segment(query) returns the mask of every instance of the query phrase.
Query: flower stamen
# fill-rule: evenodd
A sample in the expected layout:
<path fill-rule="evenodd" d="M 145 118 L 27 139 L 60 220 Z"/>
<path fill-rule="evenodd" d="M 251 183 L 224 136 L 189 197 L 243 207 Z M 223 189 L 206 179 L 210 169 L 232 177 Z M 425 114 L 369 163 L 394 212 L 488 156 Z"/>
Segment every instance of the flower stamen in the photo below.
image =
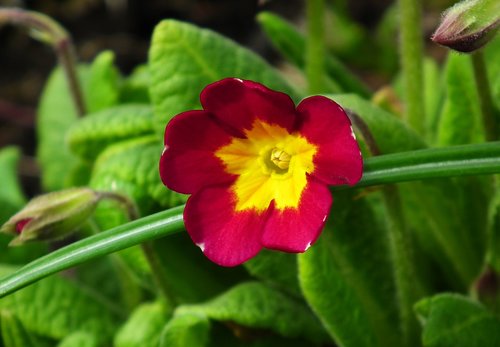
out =
<path fill-rule="evenodd" d="M 291 158 L 291 155 L 286 152 L 283 150 L 276 147 L 272 149 L 270 157 L 271 162 L 278 168 L 282 170 L 288 170 Z"/>

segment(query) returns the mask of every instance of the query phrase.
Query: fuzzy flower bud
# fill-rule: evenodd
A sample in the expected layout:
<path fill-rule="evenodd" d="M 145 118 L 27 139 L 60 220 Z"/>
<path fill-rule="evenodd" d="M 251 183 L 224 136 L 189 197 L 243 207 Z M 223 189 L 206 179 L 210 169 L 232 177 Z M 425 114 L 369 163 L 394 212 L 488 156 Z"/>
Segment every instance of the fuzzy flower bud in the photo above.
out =
<path fill-rule="evenodd" d="M 444 12 L 441 23 L 432 36 L 432 40 L 437 43 L 443 45 L 460 52 L 471 52 L 477 50 L 494 37 L 500 24 L 500 1 L 496 0 L 465 0 L 458 3 Z"/>
<path fill-rule="evenodd" d="M 1 233 L 2 232 L 18 236 L 12 240 L 10 245 L 20 245 L 29 241 L 40 240 L 52 240 L 60 238 L 78 229 L 90 216 L 101 198 L 101 194 L 88 188 L 74 188 L 38 196 L 33 199 L 20 211 L 9 219 L 0 229 Z"/>

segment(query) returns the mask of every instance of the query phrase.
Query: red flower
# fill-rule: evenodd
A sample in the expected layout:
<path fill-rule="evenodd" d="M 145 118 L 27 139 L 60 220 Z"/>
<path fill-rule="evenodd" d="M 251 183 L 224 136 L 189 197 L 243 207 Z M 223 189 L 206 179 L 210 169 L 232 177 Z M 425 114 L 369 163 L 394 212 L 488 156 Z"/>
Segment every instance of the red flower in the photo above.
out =
<path fill-rule="evenodd" d="M 160 173 L 163 183 L 171 189 L 181 193 L 192 194 L 187 202 L 184 214 L 185 226 L 192 239 L 213 262 L 225 266 L 236 266 L 255 256 L 263 247 L 288 252 L 304 252 L 318 237 L 325 223 L 332 201 L 327 185 L 356 184 L 362 176 L 362 157 L 348 118 L 340 106 L 326 97 L 315 96 L 304 99 L 296 108 L 288 95 L 269 89 L 255 82 L 229 78 L 210 84 L 201 93 L 202 110 L 184 112 L 173 118 L 165 129 L 165 148 L 160 161 Z"/>

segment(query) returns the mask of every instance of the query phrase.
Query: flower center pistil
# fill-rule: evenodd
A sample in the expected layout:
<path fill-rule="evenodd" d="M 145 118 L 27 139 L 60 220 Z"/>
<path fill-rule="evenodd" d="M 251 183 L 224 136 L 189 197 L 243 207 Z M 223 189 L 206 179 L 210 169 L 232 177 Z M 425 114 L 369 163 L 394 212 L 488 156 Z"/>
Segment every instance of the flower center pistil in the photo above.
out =
<path fill-rule="evenodd" d="M 278 169 L 286 171 L 288 170 L 291 158 L 291 155 L 284 151 L 284 150 L 275 147 L 271 150 L 270 159 L 271 161 Z"/>

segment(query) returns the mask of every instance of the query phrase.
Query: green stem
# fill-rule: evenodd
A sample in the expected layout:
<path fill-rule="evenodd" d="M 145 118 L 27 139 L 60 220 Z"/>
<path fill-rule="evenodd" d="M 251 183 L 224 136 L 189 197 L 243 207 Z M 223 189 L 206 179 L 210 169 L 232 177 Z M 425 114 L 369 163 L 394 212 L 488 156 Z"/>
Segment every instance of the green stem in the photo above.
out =
<path fill-rule="evenodd" d="M 323 81 L 323 77 L 325 74 L 325 55 L 324 18 L 325 7 L 324 0 L 307 0 L 307 6 L 306 10 L 307 14 L 307 34 L 306 57 L 306 72 L 309 88 L 309 94 L 315 94 L 320 93 L 324 91 Z"/>
<path fill-rule="evenodd" d="M 498 127 L 497 120 L 495 116 L 495 109 L 493 103 L 491 91 L 484 59 L 484 55 L 481 49 L 472 54 L 472 59 L 474 74 L 478 92 L 485 136 L 487 141 L 493 141 L 498 140 Z"/>
<path fill-rule="evenodd" d="M 410 346 L 415 345 L 415 341 L 418 341 L 419 331 L 419 326 L 413 311 L 413 306 L 420 296 L 420 290 L 414 266 L 414 256 L 403 213 L 399 191 L 396 185 L 388 185 L 384 186 L 383 193 L 384 202 L 388 213 L 388 230 L 389 242 L 394 268 L 394 278 L 398 297 L 401 327 L 403 337 L 406 346 Z"/>
<path fill-rule="evenodd" d="M 408 123 L 421 135 L 425 135 L 425 122 L 423 85 L 423 44 L 421 24 L 422 13 L 420 0 L 399 0 L 399 5 L 400 17 L 399 21 L 400 29 L 400 56 L 403 75 L 403 80 L 405 99 L 405 117 Z"/>
<path fill-rule="evenodd" d="M 75 49 L 70 35 L 61 25 L 49 17 L 40 13 L 14 8 L 4 8 L 0 10 L 0 23 L 7 23 L 24 26 L 31 30 L 32 36 L 52 46 L 57 55 L 66 77 L 69 89 L 78 115 L 82 117 L 85 113 L 85 107 L 84 100 L 77 74 L 76 65 Z"/>
<path fill-rule="evenodd" d="M 395 184 L 391 184 L 383 187 L 382 192 L 385 206 L 388 213 L 388 230 L 389 242 L 393 263 L 394 277 L 399 306 L 401 330 L 406 347 L 412 345 L 413 341 L 417 341 L 419 330 L 417 322 L 413 313 L 413 306 L 419 297 L 417 290 L 419 284 L 414 265 L 413 251 L 407 229 L 398 188 Z M 355 112 L 348 110 L 348 115 L 356 129 L 360 132 L 369 150 L 374 157 L 381 155 L 379 147 L 369 128 L 362 118 L 358 116 Z"/>
<path fill-rule="evenodd" d="M 7 295 L 49 275 L 80 264 L 91 259 L 108 254 L 151 240 L 176 233 L 183 230 L 183 205 L 175 208 L 142 218 L 79 241 L 53 252 L 26 265 L 19 270 L 0 280 L 0 298 Z M 488 142 L 490 143 L 413 151 L 367 158 L 364 163 L 365 168 L 363 179 L 354 188 L 397 182 L 444 177 L 500 173 L 500 142 Z M 343 186 L 335 189 L 345 189 L 350 187 Z"/>
<path fill-rule="evenodd" d="M 184 206 L 180 206 L 133 221 L 79 241 L 57 250 L 26 265 L 16 272 L 3 278 L 0 282 L 0 298 L 26 286 L 45 277 L 95 258 L 128 248 L 146 241 L 152 240 L 179 232 L 184 228 L 183 224 L 182 213 Z"/>

